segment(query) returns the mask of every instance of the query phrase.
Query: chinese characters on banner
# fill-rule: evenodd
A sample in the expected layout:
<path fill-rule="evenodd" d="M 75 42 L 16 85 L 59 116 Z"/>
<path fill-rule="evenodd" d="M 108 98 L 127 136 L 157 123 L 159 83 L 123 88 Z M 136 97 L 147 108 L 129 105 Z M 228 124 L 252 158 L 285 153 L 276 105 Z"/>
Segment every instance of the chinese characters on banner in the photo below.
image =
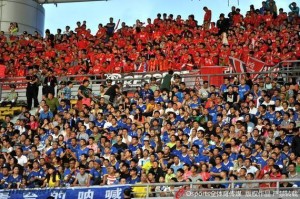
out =
<path fill-rule="evenodd" d="M 51 196 L 55 198 L 56 199 L 122 199 L 124 198 L 123 193 L 125 189 L 130 188 L 127 186 L 112 186 L 108 187 L 103 187 L 75 188 L 66 188 L 44 189 L 37 189 L 15 190 L 1 190 L 0 193 L 0 199 L 45 199 Z"/>

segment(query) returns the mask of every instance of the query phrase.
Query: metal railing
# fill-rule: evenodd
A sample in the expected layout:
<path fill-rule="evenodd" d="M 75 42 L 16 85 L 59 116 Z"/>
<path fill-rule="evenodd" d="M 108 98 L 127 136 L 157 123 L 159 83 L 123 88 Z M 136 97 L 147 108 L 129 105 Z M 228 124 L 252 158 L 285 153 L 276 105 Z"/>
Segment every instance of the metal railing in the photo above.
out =
<path fill-rule="evenodd" d="M 123 84 L 123 90 L 128 91 L 135 91 L 138 87 L 142 86 L 144 82 L 149 82 L 151 77 L 154 76 L 157 78 L 157 83 L 159 86 L 164 76 L 164 73 L 152 72 L 146 73 L 137 73 L 115 74 L 107 74 L 105 79 L 101 76 L 97 75 L 72 75 L 68 76 L 68 80 L 72 80 L 75 84 L 72 90 L 72 95 L 76 97 L 78 88 L 82 81 L 75 80 L 81 77 L 86 77 L 90 79 L 92 86 L 93 92 L 98 93 L 100 88 L 100 84 L 104 84 L 107 78 L 111 79 L 114 81 L 121 81 Z M 288 82 L 292 78 L 297 78 L 300 82 L 300 60 L 293 61 L 288 61 L 282 62 L 271 68 L 266 71 L 258 72 L 249 72 L 250 75 L 254 76 L 253 80 L 256 81 L 261 77 L 269 76 L 271 79 L 276 78 L 281 78 L 281 81 Z M 197 84 L 201 84 L 205 80 L 209 82 L 209 83 L 222 84 L 224 77 L 240 77 L 246 74 L 244 73 L 230 73 L 205 74 L 201 74 L 201 70 L 197 71 L 185 71 L 188 73 L 183 73 L 180 71 L 174 72 L 182 75 L 182 81 L 186 82 L 187 87 L 193 87 Z M 1 80 L 0 85 L 0 98 L 5 97 L 9 90 L 4 90 L 3 88 L 11 84 L 22 85 L 21 89 L 18 89 L 19 93 L 19 100 L 26 100 L 25 91 L 26 85 L 24 82 L 24 77 L 17 77 L 13 78 L 6 78 Z M 39 98 L 41 99 L 41 95 Z"/>
<path fill-rule="evenodd" d="M 300 179 L 283 179 L 281 180 L 252 180 L 230 181 L 216 181 L 194 182 L 172 183 L 155 183 L 139 184 L 131 185 L 133 197 L 140 198 L 183 198 L 212 198 L 219 197 L 223 198 L 227 197 L 236 198 L 266 198 L 264 197 L 273 198 L 299 198 L 300 194 L 300 187 L 295 185 L 300 184 Z M 283 187 L 282 184 L 284 183 L 290 183 L 294 185 L 294 187 Z M 268 187 L 263 185 L 271 185 Z M 222 187 L 221 189 L 220 184 Z"/>

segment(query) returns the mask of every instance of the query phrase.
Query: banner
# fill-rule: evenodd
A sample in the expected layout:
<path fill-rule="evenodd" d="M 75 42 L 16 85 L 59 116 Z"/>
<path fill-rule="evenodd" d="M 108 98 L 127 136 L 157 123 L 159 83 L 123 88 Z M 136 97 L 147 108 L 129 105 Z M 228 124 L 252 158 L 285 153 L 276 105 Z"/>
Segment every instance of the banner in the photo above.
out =
<path fill-rule="evenodd" d="M 229 62 L 231 67 L 233 68 L 233 72 L 236 73 L 243 73 L 247 72 L 246 65 L 244 62 L 239 59 L 229 56 Z"/>
<path fill-rule="evenodd" d="M 2 78 L 6 78 L 5 77 L 6 66 L 1 64 L 0 65 L 0 79 Z"/>
<path fill-rule="evenodd" d="M 114 83 L 121 79 L 125 79 L 123 81 L 123 86 L 124 88 L 128 88 L 142 86 L 147 82 L 148 83 L 149 82 L 151 77 L 156 77 L 157 79 L 157 84 L 161 85 L 160 84 L 162 79 L 168 72 L 162 72 L 164 73 L 157 72 L 155 73 L 130 73 L 118 74 L 120 73 L 105 74 L 105 78 L 107 79 L 111 79 L 113 82 Z M 186 74 L 190 74 L 191 71 L 181 71 L 175 72 L 174 70 L 174 74 L 178 74 L 182 77 L 180 81 L 184 81 L 184 75 Z"/>
<path fill-rule="evenodd" d="M 5 79 L 5 83 L 0 82 L 2 85 L 2 90 L 10 90 L 11 88 L 10 89 L 10 84 L 15 84 L 16 86 L 16 90 L 25 89 L 26 89 L 27 85 L 27 83 L 25 83 L 26 79 L 25 76 L 24 78 L 20 78 L 14 79 L 10 78 L 9 80 Z"/>
<path fill-rule="evenodd" d="M 55 199 L 123 199 L 124 197 L 123 191 L 126 189 L 131 187 L 125 185 L 123 186 L 114 186 L 92 187 L 83 187 L 85 188 L 79 187 L 60 188 L 46 189 L 35 189 L 13 190 L 0 190 L 0 199 L 47 199 L 48 197 L 52 197 Z"/>
<path fill-rule="evenodd" d="M 208 81 L 210 85 L 220 86 L 224 81 L 224 76 L 222 75 L 211 76 L 209 77 L 205 75 L 208 74 L 206 75 L 213 74 L 224 74 L 224 72 L 227 68 L 228 67 L 220 66 L 209 66 L 205 67 L 202 67 L 200 71 L 201 71 L 202 79 Z"/>
<path fill-rule="evenodd" d="M 247 72 L 260 72 L 264 71 L 265 62 L 264 64 L 264 62 L 252 57 L 249 57 L 246 64 L 247 66 Z M 258 74 L 253 74 L 252 78 L 257 78 Z"/>

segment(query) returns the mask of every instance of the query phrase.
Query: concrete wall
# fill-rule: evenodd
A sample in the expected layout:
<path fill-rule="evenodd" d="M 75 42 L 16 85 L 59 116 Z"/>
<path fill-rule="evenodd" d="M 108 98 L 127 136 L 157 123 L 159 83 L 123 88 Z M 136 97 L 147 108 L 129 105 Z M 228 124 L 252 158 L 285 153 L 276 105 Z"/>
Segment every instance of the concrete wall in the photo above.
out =
<path fill-rule="evenodd" d="M 19 27 L 19 33 L 26 31 L 31 34 L 35 31 L 37 31 L 42 34 L 44 33 L 45 10 L 44 10 L 43 6 L 39 4 L 32 0 L 1 0 L 0 3 L 0 30 L 6 32 L 7 34 L 9 26 L 11 22 L 17 22 Z"/>

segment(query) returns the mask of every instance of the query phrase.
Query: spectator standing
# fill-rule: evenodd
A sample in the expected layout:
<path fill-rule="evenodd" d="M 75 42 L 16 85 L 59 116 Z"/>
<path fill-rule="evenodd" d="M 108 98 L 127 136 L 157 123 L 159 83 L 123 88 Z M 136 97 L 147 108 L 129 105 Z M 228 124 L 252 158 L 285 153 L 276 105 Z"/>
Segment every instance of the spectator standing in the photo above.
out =
<path fill-rule="evenodd" d="M 292 13 L 296 15 L 298 18 L 299 14 L 299 8 L 296 3 L 297 2 L 292 2 L 289 6 L 290 9 Z"/>
<path fill-rule="evenodd" d="M 206 30 L 208 30 L 211 22 L 212 15 L 212 11 L 207 8 L 208 7 L 203 7 L 204 13 L 205 11 L 204 19 L 203 23 L 205 31 Z"/>
<path fill-rule="evenodd" d="M 298 130 L 292 141 L 291 147 L 292 151 L 296 154 L 297 157 L 300 157 L 300 129 L 298 126 Z"/>
<path fill-rule="evenodd" d="M 113 35 L 115 29 L 115 25 L 116 25 L 114 22 L 112 16 L 109 20 L 109 24 L 108 22 L 106 26 L 107 30 L 107 36 L 110 37 Z"/>
<path fill-rule="evenodd" d="M 171 81 L 173 77 L 173 72 L 174 74 L 173 70 L 168 71 L 168 74 L 167 74 L 163 77 L 162 82 L 160 88 L 161 90 L 165 89 L 169 92 L 171 88 Z"/>
<path fill-rule="evenodd" d="M 53 71 L 52 69 L 48 69 L 47 76 L 45 78 L 43 86 L 43 95 L 47 97 L 49 93 L 53 93 L 51 94 L 55 95 L 55 89 L 54 89 L 57 84 L 57 80 L 55 76 L 53 75 Z"/>
<path fill-rule="evenodd" d="M 69 81 L 68 81 L 66 85 L 66 87 L 64 87 L 61 93 L 61 99 L 64 99 L 67 105 L 70 105 L 71 95 L 71 90 L 73 87 L 73 82 Z"/>
<path fill-rule="evenodd" d="M 229 28 L 230 24 L 230 22 L 228 18 L 225 18 L 225 16 L 222 12 L 222 14 L 220 14 L 219 19 L 217 22 L 217 26 L 219 29 L 219 34 L 220 36 L 223 32 L 227 32 Z"/>
<path fill-rule="evenodd" d="M 30 66 L 30 68 L 28 68 L 28 75 L 26 76 L 27 86 L 26 90 L 27 104 L 28 109 L 31 110 L 32 106 L 32 99 L 34 102 L 34 107 L 38 107 L 38 101 L 37 97 L 38 85 L 38 81 L 39 81 L 37 76 L 35 75 L 33 75 L 33 70 Z"/>
<path fill-rule="evenodd" d="M 90 90 L 88 87 L 90 83 L 90 81 L 86 79 L 86 80 L 83 81 L 83 84 L 79 87 L 78 92 L 78 100 L 77 105 L 79 110 L 82 110 L 83 107 L 82 107 L 85 102 L 86 105 L 89 101 L 90 104 L 90 97 L 89 99 L 91 91 Z"/>

